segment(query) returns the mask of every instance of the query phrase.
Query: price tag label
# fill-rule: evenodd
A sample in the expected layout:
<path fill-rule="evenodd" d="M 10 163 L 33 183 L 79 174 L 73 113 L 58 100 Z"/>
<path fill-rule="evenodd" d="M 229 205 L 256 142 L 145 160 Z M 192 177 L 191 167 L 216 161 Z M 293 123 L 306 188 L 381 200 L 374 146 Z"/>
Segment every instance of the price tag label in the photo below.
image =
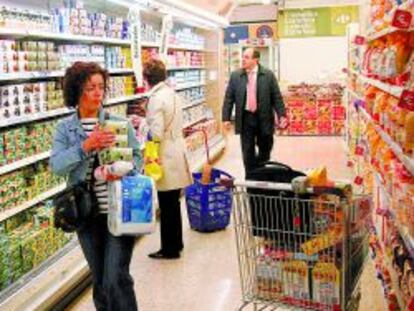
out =
<path fill-rule="evenodd" d="M 363 147 L 358 145 L 357 147 L 356 145 L 355 151 L 355 155 L 357 155 L 362 156 L 364 153 L 364 149 Z"/>
<path fill-rule="evenodd" d="M 365 37 L 357 35 L 356 37 L 355 35 L 354 43 L 357 45 L 364 45 L 366 41 Z"/>
<path fill-rule="evenodd" d="M 354 183 L 357 185 L 362 185 L 363 183 L 363 178 L 360 176 L 356 176 L 355 180 L 354 178 Z"/>
<path fill-rule="evenodd" d="M 412 18 L 412 14 L 408 11 L 402 10 L 397 9 L 399 10 L 396 10 L 391 24 L 394 27 L 401 29 L 409 29 L 411 25 Z"/>
<path fill-rule="evenodd" d="M 414 92 L 406 90 L 404 90 L 400 98 L 398 105 L 401 108 L 406 109 L 412 111 L 414 111 Z"/>

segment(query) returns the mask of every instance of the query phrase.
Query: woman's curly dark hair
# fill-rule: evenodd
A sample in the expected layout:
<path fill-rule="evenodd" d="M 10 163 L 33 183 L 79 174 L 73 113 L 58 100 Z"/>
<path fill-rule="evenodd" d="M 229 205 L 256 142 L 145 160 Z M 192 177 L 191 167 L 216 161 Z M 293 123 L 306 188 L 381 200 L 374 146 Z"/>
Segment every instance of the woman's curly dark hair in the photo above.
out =
<path fill-rule="evenodd" d="M 102 68 L 100 65 L 94 62 L 75 62 L 71 67 L 67 68 L 63 81 L 63 90 L 64 102 L 65 106 L 70 108 L 74 108 L 78 106 L 81 97 L 83 92 L 84 85 L 92 75 L 97 74 L 101 74 L 103 78 L 104 82 L 104 88 L 106 92 L 108 79 L 109 75 L 107 70 Z"/>
<path fill-rule="evenodd" d="M 143 78 L 147 81 L 150 86 L 154 86 L 159 83 L 165 81 L 167 78 L 167 73 L 165 64 L 162 61 L 154 59 L 150 60 L 144 64 L 143 73 Z"/>

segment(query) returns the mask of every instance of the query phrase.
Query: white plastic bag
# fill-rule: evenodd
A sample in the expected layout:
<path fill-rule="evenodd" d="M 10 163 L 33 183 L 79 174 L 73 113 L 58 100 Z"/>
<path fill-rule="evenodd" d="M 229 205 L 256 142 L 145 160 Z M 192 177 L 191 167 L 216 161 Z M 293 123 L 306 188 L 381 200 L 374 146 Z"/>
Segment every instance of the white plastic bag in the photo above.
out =
<path fill-rule="evenodd" d="M 155 182 L 148 176 L 138 174 L 131 176 L 125 176 L 120 180 L 108 183 L 109 201 L 108 224 L 108 228 L 111 234 L 115 236 L 128 235 L 136 235 L 149 234 L 155 232 L 155 213 L 158 207 L 158 200 Z"/>

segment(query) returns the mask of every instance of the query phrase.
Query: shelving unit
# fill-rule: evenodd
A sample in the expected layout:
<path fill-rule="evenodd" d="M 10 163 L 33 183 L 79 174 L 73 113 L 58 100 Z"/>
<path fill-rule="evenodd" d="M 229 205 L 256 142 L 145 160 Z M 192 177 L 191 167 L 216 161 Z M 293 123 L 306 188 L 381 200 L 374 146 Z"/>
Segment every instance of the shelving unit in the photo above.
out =
<path fill-rule="evenodd" d="M 390 136 L 378 125 L 375 122 L 371 117 L 366 111 L 363 107 L 358 108 L 360 109 L 361 114 L 366 120 L 374 125 L 376 130 L 381 137 L 388 145 L 393 151 L 394 153 L 398 158 L 410 172 L 410 173 L 414 175 L 414 159 L 409 158 L 409 157 L 404 154 L 402 148 L 396 142 L 392 140 Z"/>
<path fill-rule="evenodd" d="M 375 204 L 372 215 L 373 224 L 377 233 L 376 238 L 381 251 L 376 253 L 375 261 L 378 275 L 381 276 L 386 293 L 394 293 L 398 301 L 391 300 L 386 294 L 386 303 L 398 304 L 400 310 L 407 310 L 412 307 L 412 302 L 404 296 L 400 287 L 404 280 L 401 265 L 397 264 L 393 249 L 398 246 L 401 252 L 410 259 L 414 259 L 414 238 L 409 234 L 412 230 L 412 220 L 409 215 L 412 207 L 410 201 L 411 178 L 414 174 L 414 158 L 403 150 L 401 137 L 405 137 L 404 127 L 389 120 L 382 123 L 376 121 L 365 108 L 364 104 L 355 106 L 354 98 L 370 105 L 372 111 L 376 111 L 379 98 L 386 92 L 387 96 L 382 98 L 390 101 L 390 105 L 385 107 L 397 107 L 397 102 L 401 97 L 405 88 L 400 86 L 392 85 L 386 82 L 394 80 L 401 71 L 406 72 L 408 67 L 402 68 L 391 76 L 385 77 L 369 53 L 377 39 L 387 38 L 396 32 L 413 34 L 414 29 L 410 28 L 406 30 L 393 27 L 387 27 L 377 32 L 365 32 L 358 27 L 357 32 L 351 35 L 363 35 L 366 39 L 367 45 L 360 50 L 367 54 L 353 53 L 353 47 L 349 46 L 348 77 L 348 115 L 353 126 L 350 132 L 353 139 L 348 140 L 352 162 L 357 171 L 356 175 L 362 178 L 362 184 L 355 187 L 372 194 Z M 381 21 L 385 24 L 390 22 L 396 9 L 411 10 L 410 13 L 414 13 L 409 7 L 412 3 L 407 2 L 391 10 L 389 16 L 381 17 L 373 13 L 372 8 L 367 8 L 366 12 L 371 12 L 370 21 L 374 21 L 376 27 L 381 27 Z M 363 93 L 368 85 L 373 86 L 379 90 L 372 93 L 372 98 L 366 98 L 356 92 Z M 384 110 L 378 113 L 381 120 L 386 120 L 390 115 L 389 111 Z M 391 40 L 387 40 L 383 53 L 396 45 Z M 371 149 L 377 142 L 380 149 L 375 155 Z M 409 111 L 399 107 L 399 118 Z M 355 153 L 358 146 L 364 150 L 362 155 Z M 389 175 L 393 175 L 393 181 L 385 180 Z M 382 77 L 382 81 L 372 78 L 378 76 Z M 356 71 L 350 68 L 361 68 Z M 387 124 L 385 130 L 382 124 Z M 364 130 L 370 130 L 369 135 Z M 387 156 L 381 157 L 381 152 Z M 384 276 L 388 271 L 390 276 Z M 387 54 L 383 58 L 391 56 Z M 388 160 L 388 154 L 392 159 Z M 378 48 L 377 53 L 382 50 Z"/>
<path fill-rule="evenodd" d="M 190 26 L 196 34 L 205 37 L 205 44 L 203 48 L 193 45 L 171 44 L 161 44 L 159 33 L 147 33 L 147 37 L 142 33 L 143 41 L 135 42 L 131 39 L 124 40 L 102 37 L 47 32 L 28 29 L 6 28 L 0 28 L 0 40 L 52 41 L 56 44 L 99 45 L 127 48 L 135 46 L 139 48 L 156 48 L 161 53 L 176 50 L 203 53 L 205 62 L 203 66 L 168 66 L 168 72 L 194 70 L 205 70 L 206 81 L 181 85 L 175 89 L 182 91 L 200 87 L 205 88 L 205 98 L 187 103 L 183 110 L 187 111 L 191 108 L 201 105 L 207 105 L 213 110 L 215 119 L 219 122 L 220 116 L 220 106 L 224 92 L 221 71 L 221 58 L 220 27 L 224 26 L 223 20 L 213 15 L 207 24 L 199 27 Z M 41 265 L 41 269 L 35 269 L 8 288 L 0 292 L 0 309 L 11 310 L 34 310 L 40 308 L 51 308 L 70 289 L 76 286 L 89 275 L 88 268 L 77 241 L 73 240 L 69 245 L 50 258 Z M 0 86 L 14 84 L 42 82 L 64 77 L 65 69 L 55 71 L 44 71 L 0 73 Z M 0 131 L 6 131 L 10 128 L 17 129 L 22 125 L 34 123 L 44 120 L 60 118 L 72 114 L 74 109 L 59 108 L 38 113 L 6 119 L 0 119 Z M 17 206 L 8 206 L 0 212 L 0 224 L 23 212 L 51 199 L 66 187 L 62 184 L 41 194 L 29 201 Z M 106 14 L 121 15 L 126 18 L 130 10 L 137 9 L 131 3 L 121 2 L 116 4 L 101 0 L 97 1 L 87 0 L 84 2 L 87 9 L 93 11 L 101 10 Z M 0 176 L 11 172 L 16 171 L 50 157 L 50 151 L 41 154 L 29 157 L 0 167 Z M 127 105 L 148 95 L 144 93 L 107 99 L 104 107 L 112 107 L 116 105 Z M 153 11 L 151 6 L 141 14 L 141 22 L 150 25 L 161 25 L 163 13 Z M 133 68 L 108 68 L 110 74 L 115 76 L 134 75 L 139 67 L 134 59 L 131 65 L 129 60 L 125 66 Z M 171 10 L 173 17 L 173 24 L 182 27 L 190 27 L 185 24 L 192 15 L 197 16 L 199 12 L 189 12 L 182 8 L 187 17 L 183 19 L 178 12 L 182 10 L 175 7 Z M 206 151 L 201 149 L 191 155 L 191 171 L 199 170 L 206 161 Z M 38 10 L 49 12 L 51 8 L 42 1 L 38 0 L 27 1 L 23 0 L 16 0 L 17 5 L 32 10 L 31 4 Z M 224 140 L 219 133 L 210 143 L 210 153 L 212 157 L 220 153 L 226 145 Z M 204 117 L 187 124 L 189 126 L 201 121 Z M 172 29 L 166 29 L 165 36 L 169 36 Z M 209 79 L 211 73 L 214 78 Z M 161 51 L 162 46 L 166 51 Z M 212 23 L 217 26 L 212 27 Z M 136 77 L 138 82 L 140 77 Z"/>
<path fill-rule="evenodd" d="M 0 222 L 1 222 L 36 205 L 46 200 L 51 198 L 55 195 L 61 192 L 66 188 L 66 184 L 62 184 L 48 191 L 43 193 L 35 198 L 29 201 L 28 201 L 21 205 L 11 209 L 3 211 L 0 215 Z"/>
<path fill-rule="evenodd" d="M 90 44 L 102 44 L 122 46 L 130 46 L 130 41 L 121 39 L 101 37 L 80 35 L 68 34 L 60 33 L 40 32 L 32 29 L 28 30 L 17 29 L 1 28 L 0 31 L 0 38 L 26 39 L 29 40 L 49 40 L 65 42 L 70 42 Z"/>
<path fill-rule="evenodd" d="M 360 74 L 359 78 L 364 82 L 372 85 L 398 98 L 400 98 L 403 91 L 403 87 L 395 86 L 382 82 L 378 80 L 366 77 Z"/>

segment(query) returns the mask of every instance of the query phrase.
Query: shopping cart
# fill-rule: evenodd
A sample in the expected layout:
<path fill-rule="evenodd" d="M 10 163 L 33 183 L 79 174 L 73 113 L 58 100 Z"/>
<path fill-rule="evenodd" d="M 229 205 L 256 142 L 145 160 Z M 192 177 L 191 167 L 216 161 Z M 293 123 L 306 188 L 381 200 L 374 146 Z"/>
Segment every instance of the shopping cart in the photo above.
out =
<path fill-rule="evenodd" d="M 224 229 L 228 226 L 231 217 L 232 199 L 232 189 L 219 183 L 223 179 L 233 180 L 232 176 L 224 171 L 212 168 L 210 182 L 206 184 L 201 183 L 202 173 L 193 173 L 193 177 L 194 183 L 185 189 L 185 196 L 187 209 L 187 213 L 191 229 L 201 232 L 212 232 Z M 206 149 L 207 163 L 211 164 L 210 157 L 207 132 L 203 129 L 187 129 L 186 133 L 192 133 L 199 131 L 203 133 L 204 143 Z"/>
<path fill-rule="evenodd" d="M 359 280 L 368 252 L 368 228 L 370 211 L 372 204 L 368 197 L 353 198 L 349 185 L 344 184 L 339 187 L 298 189 L 290 184 L 244 181 L 235 180 L 233 184 L 233 212 L 243 303 L 239 310 L 252 306 L 256 310 L 357 310 L 359 301 Z M 284 196 L 284 192 L 297 194 L 289 197 Z"/>

